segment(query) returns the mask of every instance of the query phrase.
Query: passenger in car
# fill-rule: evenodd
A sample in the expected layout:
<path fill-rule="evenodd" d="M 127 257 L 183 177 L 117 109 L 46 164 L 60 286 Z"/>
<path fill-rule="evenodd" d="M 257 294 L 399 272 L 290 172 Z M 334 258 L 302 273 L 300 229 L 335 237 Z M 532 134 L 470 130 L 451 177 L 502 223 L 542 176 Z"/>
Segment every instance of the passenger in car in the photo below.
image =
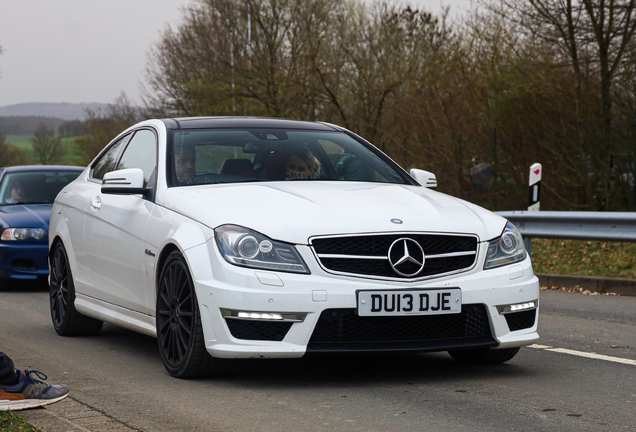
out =
<path fill-rule="evenodd" d="M 288 158 L 286 168 L 286 177 L 294 179 L 314 179 L 318 177 L 320 173 L 320 162 L 306 146 L 298 146 L 291 151 Z"/>
<path fill-rule="evenodd" d="M 373 181 L 375 178 L 372 169 L 358 158 L 352 155 L 346 155 L 340 159 L 340 161 L 335 165 L 335 169 L 340 179 L 350 181 Z"/>
<path fill-rule="evenodd" d="M 181 185 L 188 183 L 196 177 L 196 153 L 193 146 L 182 146 L 184 147 L 177 146 L 175 149 L 175 170 L 177 182 Z"/>

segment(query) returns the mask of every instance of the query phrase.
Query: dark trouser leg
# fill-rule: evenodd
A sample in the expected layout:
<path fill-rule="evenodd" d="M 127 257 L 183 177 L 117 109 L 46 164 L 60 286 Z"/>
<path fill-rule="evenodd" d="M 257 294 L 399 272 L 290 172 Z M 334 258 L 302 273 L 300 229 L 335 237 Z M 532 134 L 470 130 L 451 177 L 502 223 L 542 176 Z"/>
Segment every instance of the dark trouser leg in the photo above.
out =
<path fill-rule="evenodd" d="M 17 378 L 17 374 L 15 373 L 13 361 L 4 353 L 0 351 L 0 384 L 6 384 L 14 382 Z"/>

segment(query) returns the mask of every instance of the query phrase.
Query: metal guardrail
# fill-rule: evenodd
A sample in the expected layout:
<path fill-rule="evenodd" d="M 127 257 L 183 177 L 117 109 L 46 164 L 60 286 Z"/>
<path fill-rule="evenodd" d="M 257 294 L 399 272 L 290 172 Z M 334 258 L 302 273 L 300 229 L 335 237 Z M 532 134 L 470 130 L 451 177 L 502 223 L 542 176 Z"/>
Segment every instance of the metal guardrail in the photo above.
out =
<path fill-rule="evenodd" d="M 636 212 L 574 212 L 552 211 L 506 211 L 496 213 L 512 222 L 518 228 L 525 240 L 527 250 L 531 253 L 531 238 L 547 238 L 631 242 L 636 242 Z"/>
<path fill-rule="evenodd" d="M 504 212 L 495 212 L 517 226 L 524 238 L 549 238 L 633 242 L 636 242 L 636 212 L 572 212 L 550 211 L 508 211 Z"/>

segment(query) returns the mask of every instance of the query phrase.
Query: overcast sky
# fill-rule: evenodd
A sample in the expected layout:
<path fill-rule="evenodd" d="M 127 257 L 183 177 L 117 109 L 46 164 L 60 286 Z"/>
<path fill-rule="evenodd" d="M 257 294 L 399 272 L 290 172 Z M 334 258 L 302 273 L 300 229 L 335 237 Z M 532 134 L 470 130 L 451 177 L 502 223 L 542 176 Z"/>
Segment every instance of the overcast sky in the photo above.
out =
<path fill-rule="evenodd" d="M 151 44 L 157 41 L 168 23 L 176 27 L 181 15 L 181 6 L 193 2 L 190 0 L 0 0 L 0 45 L 5 53 L 0 56 L 0 106 L 29 102 L 95 102 L 110 103 L 123 91 L 134 101 L 140 101 L 140 91 L 148 50 Z M 438 12 L 441 4 L 449 5 L 457 13 L 470 7 L 470 0 L 411 0 L 410 4 L 429 11 Z"/>

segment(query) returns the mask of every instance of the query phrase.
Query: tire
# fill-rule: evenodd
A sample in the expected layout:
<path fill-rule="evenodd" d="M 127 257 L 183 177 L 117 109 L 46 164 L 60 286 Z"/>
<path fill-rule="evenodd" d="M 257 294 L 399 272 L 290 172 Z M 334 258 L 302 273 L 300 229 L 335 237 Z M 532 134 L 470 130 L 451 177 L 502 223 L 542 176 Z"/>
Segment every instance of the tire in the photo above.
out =
<path fill-rule="evenodd" d="M 219 373 L 221 369 L 222 361 L 214 358 L 207 353 L 201 322 L 201 317 L 192 277 L 182 254 L 178 251 L 173 251 L 166 260 L 161 272 L 157 294 L 156 317 L 157 339 L 160 354 L 165 367 L 169 374 L 178 378 L 190 378 L 210 376 Z"/>
<path fill-rule="evenodd" d="M 64 336 L 93 335 L 99 333 L 104 322 L 82 315 L 76 310 L 74 305 L 75 297 L 75 292 L 73 279 L 67 253 L 62 242 L 58 242 L 55 246 L 52 254 L 50 258 L 51 267 L 49 291 L 51 316 L 54 328 L 59 335 Z"/>
<path fill-rule="evenodd" d="M 464 364 L 498 364 L 506 362 L 512 359 L 519 352 L 520 348 L 516 347 L 517 348 L 509 348 L 493 350 L 487 348 L 447 351 L 455 361 Z"/>

